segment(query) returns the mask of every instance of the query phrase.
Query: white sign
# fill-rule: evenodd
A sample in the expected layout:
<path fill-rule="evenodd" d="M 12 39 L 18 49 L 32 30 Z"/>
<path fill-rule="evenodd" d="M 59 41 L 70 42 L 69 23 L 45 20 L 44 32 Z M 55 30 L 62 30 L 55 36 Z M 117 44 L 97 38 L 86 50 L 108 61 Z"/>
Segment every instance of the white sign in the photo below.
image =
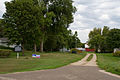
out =
<path fill-rule="evenodd" d="M 15 52 L 21 52 L 22 51 L 22 47 L 20 46 L 15 46 Z"/>

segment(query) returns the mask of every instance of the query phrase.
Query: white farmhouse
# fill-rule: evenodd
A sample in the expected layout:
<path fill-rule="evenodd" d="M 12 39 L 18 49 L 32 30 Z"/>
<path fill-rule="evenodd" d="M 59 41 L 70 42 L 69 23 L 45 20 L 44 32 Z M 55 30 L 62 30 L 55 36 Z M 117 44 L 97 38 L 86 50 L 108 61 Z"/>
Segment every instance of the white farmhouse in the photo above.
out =
<path fill-rule="evenodd" d="M 85 47 L 85 48 L 89 48 L 88 44 L 86 42 Z"/>
<path fill-rule="evenodd" d="M 8 45 L 9 40 L 6 38 L 0 38 L 0 46 L 2 46 L 14 48 L 16 45 Z"/>

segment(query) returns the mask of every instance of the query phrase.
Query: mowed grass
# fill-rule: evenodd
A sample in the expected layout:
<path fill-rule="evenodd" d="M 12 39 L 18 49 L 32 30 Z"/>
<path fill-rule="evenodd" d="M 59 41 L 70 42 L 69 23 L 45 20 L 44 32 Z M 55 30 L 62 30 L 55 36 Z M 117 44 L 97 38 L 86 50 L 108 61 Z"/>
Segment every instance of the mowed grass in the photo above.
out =
<path fill-rule="evenodd" d="M 105 53 L 107 54 L 103 53 L 105 54 L 102 53 L 101 54 L 97 54 L 98 61 L 97 59 L 98 63 L 98 64 L 100 68 L 112 73 L 114 73 L 120 75 L 120 57 L 115 57 L 111 54 Z"/>
<path fill-rule="evenodd" d="M 92 54 L 88 57 L 87 61 L 89 61 L 93 58 L 93 54 Z"/>
<path fill-rule="evenodd" d="M 36 53 L 41 55 L 41 58 L 39 59 L 34 58 L 30 57 L 35 53 L 29 52 L 25 52 L 25 56 L 24 57 L 20 56 L 20 59 L 16 59 L 16 53 L 11 53 L 13 54 L 9 57 L 11 58 L 0 58 L 0 74 L 7 73 L 16 72 L 31 71 L 36 70 L 51 69 L 57 68 L 62 66 L 67 65 L 71 63 L 75 62 L 83 58 L 86 54 L 79 54 L 63 53 L 58 52 L 48 53 Z"/>

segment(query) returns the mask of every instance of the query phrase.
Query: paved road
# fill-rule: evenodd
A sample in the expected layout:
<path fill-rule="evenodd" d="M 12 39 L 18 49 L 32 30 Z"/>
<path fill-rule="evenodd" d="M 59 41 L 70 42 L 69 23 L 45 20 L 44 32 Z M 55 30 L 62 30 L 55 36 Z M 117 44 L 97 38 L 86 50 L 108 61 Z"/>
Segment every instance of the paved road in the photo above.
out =
<path fill-rule="evenodd" d="M 120 80 L 120 78 L 116 77 L 103 73 L 98 70 L 100 70 L 96 65 L 95 59 L 96 61 L 96 55 L 94 55 L 94 56 L 90 62 L 88 62 L 85 60 L 89 57 L 89 53 L 85 58 L 80 61 L 79 61 L 75 63 L 70 64 L 70 65 L 55 69 L 47 70 L 34 71 L 26 72 L 17 73 L 5 74 L 0 74 L 0 80 Z"/>

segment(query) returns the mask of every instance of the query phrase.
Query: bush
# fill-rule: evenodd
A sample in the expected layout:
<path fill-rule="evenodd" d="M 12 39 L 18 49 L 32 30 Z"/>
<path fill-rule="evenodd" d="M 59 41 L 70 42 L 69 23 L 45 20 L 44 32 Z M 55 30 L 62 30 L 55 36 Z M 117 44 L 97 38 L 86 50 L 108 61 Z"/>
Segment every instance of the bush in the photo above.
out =
<path fill-rule="evenodd" d="M 120 51 L 115 51 L 117 52 L 113 53 L 113 56 L 119 56 L 120 58 Z"/>
<path fill-rule="evenodd" d="M 12 52 L 12 50 L 2 49 L 0 49 L 0 58 L 2 58 L 9 57 L 11 52 Z"/>
<path fill-rule="evenodd" d="M 74 48 L 69 51 L 72 53 L 78 54 L 83 52 L 75 48 Z"/>

